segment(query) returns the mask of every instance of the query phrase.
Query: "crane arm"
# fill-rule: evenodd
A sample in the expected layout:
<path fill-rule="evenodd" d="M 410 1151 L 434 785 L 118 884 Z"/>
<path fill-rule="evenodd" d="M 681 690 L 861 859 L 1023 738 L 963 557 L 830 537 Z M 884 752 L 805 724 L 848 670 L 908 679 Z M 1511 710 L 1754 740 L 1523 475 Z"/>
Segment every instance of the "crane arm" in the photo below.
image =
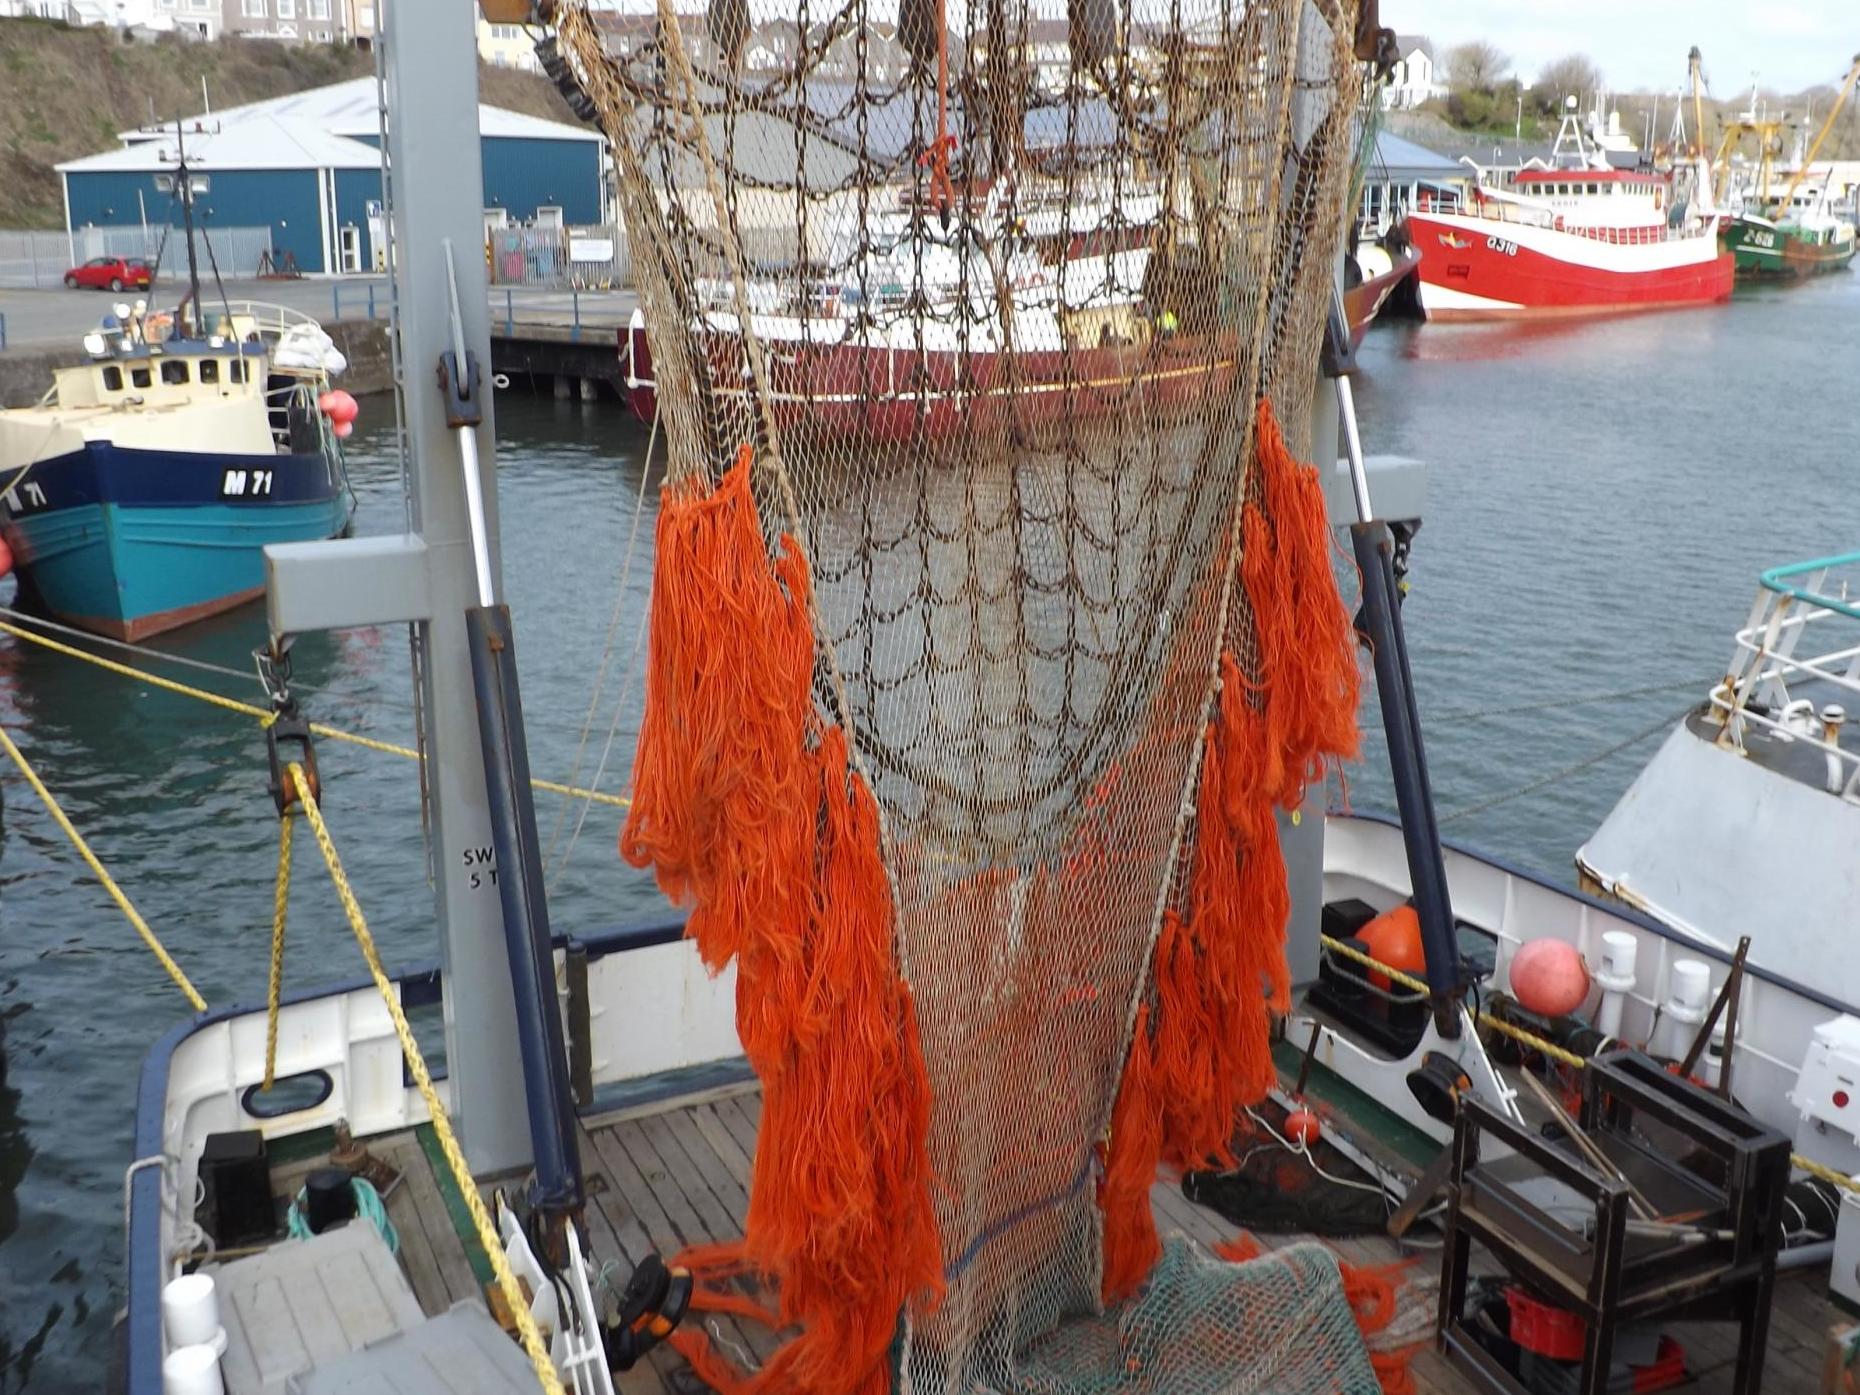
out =
<path fill-rule="evenodd" d="M 1817 135 L 1798 169 L 1785 190 L 1779 203 L 1771 213 L 1771 217 L 1778 217 L 1790 207 L 1795 191 L 1804 179 L 1833 127 L 1841 109 L 1860 77 L 1860 55 L 1856 55 L 1848 72 L 1836 100 L 1829 110 Z"/>

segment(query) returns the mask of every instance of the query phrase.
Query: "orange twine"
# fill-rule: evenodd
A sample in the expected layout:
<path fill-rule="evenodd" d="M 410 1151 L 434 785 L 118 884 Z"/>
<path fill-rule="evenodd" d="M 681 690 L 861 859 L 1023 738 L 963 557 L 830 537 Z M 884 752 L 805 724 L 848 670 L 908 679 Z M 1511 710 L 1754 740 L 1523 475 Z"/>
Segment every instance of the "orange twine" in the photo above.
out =
<path fill-rule="evenodd" d="M 634 801 L 620 849 L 634 865 L 652 865 L 665 894 L 692 907 L 687 931 L 714 972 L 733 960 L 738 969 L 737 1028 L 745 1053 L 763 1082 L 764 1102 L 743 1246 L 706 1246 L 679 1261 L 712 1280 L 752 1270 L 777 1282 L 778 1310 L 706 1286 L 695 1306 L 800 1329 L 758 1374 L 747 1378 L 716 1354 L 701 1329 L 680 1329 L 672 1343 L 719 1392 L 797 1392 L 803 1395 L 883 1395 L 891 1383 L 889 1351 L 906 1302 L 933 1303 L 941 1292 L 940 1247 L 930 1202 L 927 1139 L 930 1099 L 912 998 L 892 958 L 892 897 L 879 852 L 878 810 L 870 792 L 851 770 L 845 734 L 820 723 L 811 701 L 814 652 L 806 561 L 790 536 L 771 564 L 748 480 L 752 454 L 747 447 L 714 491 L 688 481 L 666 489 L 658 527 L 646 703 L 636 762 Z"/>
<path fill-rule="evenodd" d="M 1161 1106 L 1152 1059 L 1148 1004 L 1140 1007 L 1113 1114 L 1109 1138 L 1101 1148 L 1102 1170 L 1098 1199 L 1103 1217 L 1102 1298 L 1108 1304 L 1133 1292 L 1162 1254 L 1149 1195 L 1161 1154 Z"/>

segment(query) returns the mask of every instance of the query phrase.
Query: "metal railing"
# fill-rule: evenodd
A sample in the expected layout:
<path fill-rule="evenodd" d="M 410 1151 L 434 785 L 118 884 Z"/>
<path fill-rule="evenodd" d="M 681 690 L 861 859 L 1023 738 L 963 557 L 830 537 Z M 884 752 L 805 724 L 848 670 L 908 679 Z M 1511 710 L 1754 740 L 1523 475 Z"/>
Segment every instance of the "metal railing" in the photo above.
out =
<path fill-rule="evenodd" d="M 0 286 L 12 288 L 55 289 L 61 286 L 67 271 L 93 258 L 109 256 L 153 261 L 159 252 L 164 257 L 164 280 L 185 269 L 185 246 L 179 230 L 168 232 L 166 251 L 162 250 L 164 227 L 157 225 L 120 227 L 86 227 L 73 230 L 0 230 Z M 199 230 L 202 277 L 214 263 L 224 277 L 255 275 L 261 255 L 271 248 L 271 230 L 267 227 L 214 227 Z"/>
<path fill-rule="evenodd" d="M 1844 748 L 1840 739 L 1849 707 L 1860 702 L 1860 583 L 1860 551 L 1766 570 L 1747 624 L 1738 631 L 1728 675 L 1709 695 L 1713 716 L 1724 726 L 1719 742 L 1743 752 L 1752 732 L 1821 751 L 1826 762 L 1825 788 L 1846 800 L 1860 803 L 1860 752 Z M 1803 695 L 1811 687 L 1820 702 Z"/>

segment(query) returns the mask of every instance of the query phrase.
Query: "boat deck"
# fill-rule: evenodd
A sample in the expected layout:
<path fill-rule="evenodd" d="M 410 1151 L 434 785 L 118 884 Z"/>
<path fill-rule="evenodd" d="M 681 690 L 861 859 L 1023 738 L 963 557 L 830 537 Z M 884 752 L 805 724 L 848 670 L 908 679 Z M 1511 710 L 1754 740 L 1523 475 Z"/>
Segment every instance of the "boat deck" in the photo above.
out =
<path fill-rule="evenodd" d="M 581 1127 L 582 1160 L 590 1194 L 587 1220 L 597 1261 L 617 1260 L 624 1272 L 650 1251 L 670 1255 L 688 1245 L 740 1237 L 762 1100 L 755 1084 L 747 1080 L 589 1116 Z M 444 1172 L 429 1128 L 366 1140 L 371 1151 L 404 1173 L 388 1200 L 389 1214 L 399 1232 L 401 1262 L 423 1311 L 436 1316 L 461 1299 L 480 1298 L 490 1271 L 469 1232 L 461 1201 Z M 1786 1275 L 1778 1285 L 1763 1385 L 1766 1395 L 1820 1391 L 1829 1328 L 1849 1322 L 1827 1300 L 1819 1272 Z M 1735 1326 L 1694 1323 L 1674 1328 L 1697 1380 L 1685 1388 L 1706 1392 L 1729 1391 L 1736 1344 Z M 1176 1186 L 1159 1183 L 1151 1193 L 1160 1231 L 1212 1245 L 1232 1237 L 1238 1229 L 1219 1215 L 1187 1200 Z M 1423 1249 L 1401 1294 L 1394 1332 L 1430 1341 L 1437 1290 L 1435 1249 Z M 624 1395 L 699 1395 L 707 1390 L 675 1353 L 662 1348 L 617 1383 Z M 742 1364 L 761 1363 L 779 1344 L 779 1337 L 753 1324 L 713 1316 L 708 1320 L 717 1348 Z M 1422 1395 L 1474 1395 L 1475 1388 L 1429 1346 L 1415 1355 L 1412 1370 Z M 1346 1261 L 1380 1263 L 1403 1257 L 1391 1240 L 1371 1237 L 1328 1242 Z M 293 1194 L 306 1171 L 325 1160 L 316 1155 L 273 1167 L 274 1193 Z M 1260 1237 L 1275 1248 L 1298 1237 Z"/>

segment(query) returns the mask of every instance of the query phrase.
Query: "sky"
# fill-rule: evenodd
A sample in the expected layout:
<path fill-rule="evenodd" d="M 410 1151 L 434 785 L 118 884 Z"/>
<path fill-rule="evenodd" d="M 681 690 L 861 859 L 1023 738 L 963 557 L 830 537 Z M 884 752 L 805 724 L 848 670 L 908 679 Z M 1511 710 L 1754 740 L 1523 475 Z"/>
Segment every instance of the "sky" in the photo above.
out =
<path fill-rule="evenodd" d="M 1512 57 L 1514 71 L 1528 81 L 1538 67 L 1572 52 L 1586 53 L 1598 64 L 1612 89 L 1672 91 L 1686 82 L 1688 48 L 1699 45 L 1711 94 L 1723 100 L 1748 91 L 1754 72 L 1764 87 L 1784 93 L 1839 82 L 1860 45 L 1860 5 L 1848 0 L 1578 0 L 1381 0 L 1381 21 L 1404 35 L 1426 35 L 1443 50 L 1471 39 L 1486 39 Z"/>

